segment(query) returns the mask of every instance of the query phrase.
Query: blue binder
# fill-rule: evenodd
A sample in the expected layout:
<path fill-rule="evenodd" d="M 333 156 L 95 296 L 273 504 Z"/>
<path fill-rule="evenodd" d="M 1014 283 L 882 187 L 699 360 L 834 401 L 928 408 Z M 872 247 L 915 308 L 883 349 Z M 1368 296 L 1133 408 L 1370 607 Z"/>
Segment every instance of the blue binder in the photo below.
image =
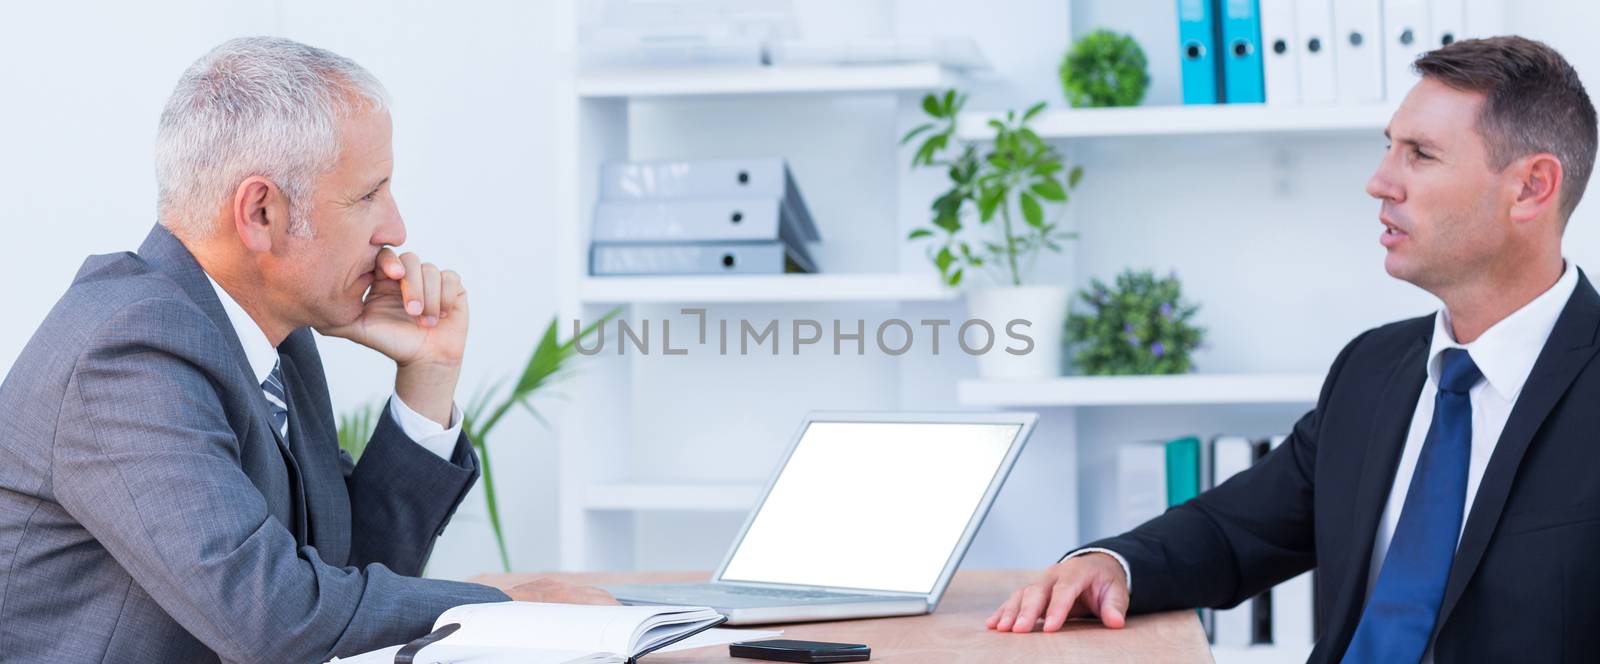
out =
<path fill-rule="evenodd" d="M 1177 0 L 1181 72 L 1183 88 L 1183 103 L 1188 104 L 1213 104 L 1221 102 L 1221 62 L 1216 52 L 1220 31 L 1214 4 L 1216 0 Z"/>
<path fill-rule="evenodd" d="M 1261 34 L 1259 0 L 1220 0 L 1223 73 L 1224 89 L 1223 98 L 1228 103 L 1261 103 L 1265 102 L 1264 87 L 1263 58 L 1260 48 Z"/>

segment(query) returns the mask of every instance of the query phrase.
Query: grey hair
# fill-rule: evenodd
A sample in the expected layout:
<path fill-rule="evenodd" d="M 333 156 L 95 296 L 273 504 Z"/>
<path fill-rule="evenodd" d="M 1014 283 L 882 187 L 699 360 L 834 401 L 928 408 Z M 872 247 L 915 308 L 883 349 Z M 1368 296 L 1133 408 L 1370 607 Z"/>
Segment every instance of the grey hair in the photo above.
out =
<path fill-rule="evenodd" d="M 334 165 L 340 150 L 339 120 L 361 110 L 381 110 L 387 107 L 387 94 L 376 78 L 356 63 L 332 52 L 277 37 L 248 37 L 229 40 L 198 59 L 180 78 L 161 115 L 155 149 L 159 219 L 178 236 L 208 237 L 218 210 L 246 177 L 260 176 L 273 180 L 290 202 L 289 233 L 301 236 L 311 236 L 310 214 L 314 180 Z"/>

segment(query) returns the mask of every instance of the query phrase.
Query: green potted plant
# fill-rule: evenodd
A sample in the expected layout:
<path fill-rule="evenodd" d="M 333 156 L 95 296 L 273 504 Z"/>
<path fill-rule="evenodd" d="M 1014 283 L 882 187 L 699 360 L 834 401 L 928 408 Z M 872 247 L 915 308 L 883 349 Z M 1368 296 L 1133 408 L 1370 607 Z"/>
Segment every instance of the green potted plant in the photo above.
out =
<path fill-rule="evenodd" d="M 489 433 L 514 408 L 521 408 L 542 424 L 548 424 L 532 403 L 532 398 L 567 373 L 568 362 L 576 355 L 576 342 L 585 340 L 599 328 L 619 314 L 621 309 L 614 309 L 578 332 L 576 337 L 559 340 L 556 318 L 552 318 L 527 362 L 508 391 L 502 393 L 506 380 L 496 382 L 473 397 L 463 412 L 463 428 L 478 456 L 488 516 L 503 569 L 509 572 L 511 568 L 496 493 L 492 461 L 487 444 Z M 358 459 L 377 422 L 377 410 L 382 404 L 369 404 L 339 417 L 338 438 L 341 448 Z"/>
<path fill-rule="evenodd" d="M 1191 322 L 1200 307 L 1184 300 L 1176 273 L 1160 279 L 1150 271 L 1127 270 L 1116 277 L 1114 287 L 1109 287 L 1098 279 L 1092 280 L 1090 287 L 1080 292 L 1076 300 L 1084 310 L 1072 312 L 1067 321 L 1067 336 L 1074 349 L 1073 363 L 1081 373 L 1088 375 L 1180 374 L 1193 370 L 1192 353 L 1203 343 L 1205 331 Z"/>
<path fill-rule="evenodd" d="M 1060 221 L 1069 197 L 1083 176 L 1082 167 L 1067 168 L 1062 155 L 1027 125 L 1047 106 L 1042 101 L 1019 113 L 1012 111 L 987 123 L 994 135 L 981 146 L 973 143 L 952 144 L 966 96 L 953 90 L 925 96 L 921 107 L 933 120 L 913 128 L 900 140 L 903 145 L 922 137 L 910 167 L 943 169 L 951 185 L 933 201 L 931 224 L 911 230 L 907 240 L 926 243 L 927 255 L 947 285 L 959 286 L 977 279 L 978 286 L 967 291 L 969 314 L 985 321 L 1002 337 L 1009 321 L 1020 319 L 1030 321 L 1026 333 L 1036 341 L 1028 355 L 1015 356 L 997 347 L 979 357 L 980 374 L 986 378 L 1018 379 L 1054 377 L 1060 372 L 1060 333 L 1071 290 L 1065 286 L 1028 284 L 1041 253 L 1063 254 L 1078 235 L 1061 229 Z"/>
<path fill-rule="evenodd" d="M 1146 56 L 1136 41 L 1130 36 L 1102 29 L 1087 34 L 1072 45 L 1064 57 L 1059 70 L 1065 96 L 1072 107 L 1109 107 L 1138 105 L 1147 91 L 1150 81 Z"/>

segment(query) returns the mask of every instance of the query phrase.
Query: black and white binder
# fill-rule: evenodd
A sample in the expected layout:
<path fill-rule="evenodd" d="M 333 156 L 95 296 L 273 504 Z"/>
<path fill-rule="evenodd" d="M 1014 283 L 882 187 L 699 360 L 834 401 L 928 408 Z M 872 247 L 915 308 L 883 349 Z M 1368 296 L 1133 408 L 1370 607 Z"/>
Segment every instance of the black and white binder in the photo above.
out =
<path fill-rule="evenodd" d="M 782 199 L 773 197 L 731 197 L 697 199 L 667 199 L 603 200 L 596 206 L 592 240 L 598 242 L 772 241 L 781 239 L 800 248 L 816 231 L 806 228 L 803 221 L 796 218 Z"/>
<path fill-rule="evenodd" d="M 762 158 L 690 160 L 606 163 L 602 168 L 601 199 L 607 201 L 751 197 L 780 198 L 803 232 L 804 241 L 814 242 L 819 240 L 814 223 L 785 160 L 778 157 Z"/>
<path fill-rule="evenodd" d="M 814 272 L 809 258 L 781 241 L 768 242 L 654 243 L 597 243 L 591 246 L 591 273 L 597 276 L 618 275 L 701 275 L 724 274 L 778 274 L 794 272 Z"/>
<path fill-rule="evenodd" d="M 1338 98 L 1341 104 L 1352 105 L 1372 104 L 1382 101 L 1385 90 L 1384 82 L 1383 35 L 1381 29 L 1382 9 L 1380 0 L 1336 0 L 1333 9 L 1333 18 L 1337 37 L 1334 43 Z"/>
<path fill-rule="evenodd" d="M 1338 100 L 1338 92 L 1335 59 L 1332 0 L 1295 0 L 1296 35 L 1301 48 L 1298 55 L 1300 78 L 1300 98 L 1302 103 L 1308 105 L 1331 105 Z"/>
<path fill-rule="evenodd" d="M 1399 102 L 1420 79 L 1411 66 L 1419 56 L 1433 47 L 1429 22 L 1430 0 L 1383 0 L 1383 19 L 1385 38 L 1383 53 L 1385 72 L 1385 99 L 1392 102 Z"/>
<path fill-rule="evenodd" d="M 1260 0 L 1261 35 L 1265 89 L 1265 103 L 1271 106 L 1294 106 L 1301 104 L 1299 54 L 1304 47 L 1297 38 L 1295 8 L 1295 0 Z"/>

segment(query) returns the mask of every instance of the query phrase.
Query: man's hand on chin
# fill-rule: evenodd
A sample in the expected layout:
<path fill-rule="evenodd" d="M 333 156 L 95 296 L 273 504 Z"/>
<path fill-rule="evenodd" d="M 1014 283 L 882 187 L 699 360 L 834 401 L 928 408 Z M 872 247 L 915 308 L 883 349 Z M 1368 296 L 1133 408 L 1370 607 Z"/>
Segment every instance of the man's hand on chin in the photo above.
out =
<path fill-rule="evenodd" d="M 408 407 L 446 427 L 451 426 L 454 393 L 459 376 L 468 327 L 468 305 L 467 294 L 457 273 L 424 262 L 414 253 L 399 255 L 386 246 L 377 256 L 374 280 L 366 296 L 361 314 L 349 324 L 317 329 L 322 335 L 345 338 L 378 351 L 396 362 L 396 393 Z"/>

